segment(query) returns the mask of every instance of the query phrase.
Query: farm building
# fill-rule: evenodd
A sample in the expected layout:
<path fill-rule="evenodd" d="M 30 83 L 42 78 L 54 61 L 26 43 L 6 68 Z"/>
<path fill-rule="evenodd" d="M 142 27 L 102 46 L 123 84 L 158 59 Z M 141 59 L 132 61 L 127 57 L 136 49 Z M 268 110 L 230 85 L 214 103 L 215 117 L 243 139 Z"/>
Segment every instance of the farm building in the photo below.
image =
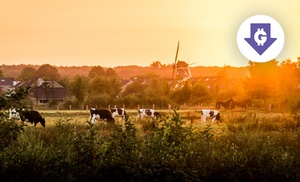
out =
<path fill-rule="evenodd" d="M 16 82 L 14 78 L 0 78 L 0 94 L 2 94 L 8 92 L 10 90 L 14 90 L 14 86 L 16 85 Z"/>
<path fill-rule="evenodd" d="M 60 102 L 58 103 L 64 102 L 65 98 L 65 88 L 61 85 L 55 81 L 46 81 L 41 78 L 36 79 L 38 80 L 33 81 L 25 82 L 18 85 L 20 87 L 30 87 L 30 90 L 29 97 L 32 101 L 38 105 L 46 105 L 51 102 Z"/>

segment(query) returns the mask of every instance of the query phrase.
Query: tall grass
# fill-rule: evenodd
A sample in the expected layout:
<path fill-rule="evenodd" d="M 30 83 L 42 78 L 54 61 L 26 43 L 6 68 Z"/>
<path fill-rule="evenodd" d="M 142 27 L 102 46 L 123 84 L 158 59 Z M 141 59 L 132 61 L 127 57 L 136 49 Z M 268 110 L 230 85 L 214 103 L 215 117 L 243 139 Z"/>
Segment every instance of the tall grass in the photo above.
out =
<path fill-rule="evenodd" d="M 300 181 L 300 132 L 295 119 L 281 116 L 268 117 L 251 114 L 246 114 L 226 117 L 220 125 L 187 125 L 176 110 L 172 115 L 164 118 L 153 125 L 152 121 L 138 121 L 141 126 L 137 127 L 136 121 L 129 120 L 122 124 L 99 123 L 94 125 L 88 122 L 81 124 L 73 123 L 67 118 L 57 118 L 54 125 L 44 128 L 27 127 L 14 137 L 9 137 L 7 143 L 0 149 L 0 179 L 6 181 L 93 181 L 97 180 L 104 181 Z M 219 133 L 220 128 L 228 128 L 223 130 Z"/>

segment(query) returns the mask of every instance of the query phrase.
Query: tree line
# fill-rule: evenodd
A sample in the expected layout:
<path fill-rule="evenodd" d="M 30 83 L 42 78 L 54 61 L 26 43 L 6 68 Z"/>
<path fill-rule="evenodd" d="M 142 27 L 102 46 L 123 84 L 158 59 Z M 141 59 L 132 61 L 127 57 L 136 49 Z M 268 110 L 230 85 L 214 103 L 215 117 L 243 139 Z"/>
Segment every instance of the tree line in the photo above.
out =
<path fill-rule="evenodd" d="M 126 82 L 120 78 L 113 68 L 104 68 L 100 66 L 91 67 L 88 76 L 84 76 L 79 73 L 73 78 L 61 77 L 56 68 L 48 64 L 44 64 L 37 69 L 30 67 L 25 67 L 16 79 L 22 81 L 27 81 L 36 79 L 40 77 L 46 80 L 52 80 L 56 81 L 65 87 L 66 97 L 64 107 L 68 109 L 70 104 L 75 109 L 80 109 L 86 105 L 93 107 L 104 107 L 116 105 L 120 107 L 124 105 L 129 108 L 135 108 L 139 105 L 146 107 L 152 107 L 154 105 L 159 108 L 166 108 L 170 105 L 177 107 L 184 105 L 194 106 L 202 104 L 212 106 L 218 100 L 225 100 L 231 98 L 236 100 L 251 99 L 257 106 L 264 107 L 271 103 L 273 107 L 284 108 L 296 113 L 300 107 L 300 57 L 295 63 L 288 59 L 280 62 L 275 59 L 264 63 L 260 63 L 249 61 L 248 70 L 251 76 L 243 78 L 229 78 L 226 67 L 224 67 L 215 75 L 214 79 L 189 79 L 185 81 L 175 80 L 171 80 L 167 78 L 163 78 L 153 73 L 149 73 L 142 75 L 137 75 Z"/>

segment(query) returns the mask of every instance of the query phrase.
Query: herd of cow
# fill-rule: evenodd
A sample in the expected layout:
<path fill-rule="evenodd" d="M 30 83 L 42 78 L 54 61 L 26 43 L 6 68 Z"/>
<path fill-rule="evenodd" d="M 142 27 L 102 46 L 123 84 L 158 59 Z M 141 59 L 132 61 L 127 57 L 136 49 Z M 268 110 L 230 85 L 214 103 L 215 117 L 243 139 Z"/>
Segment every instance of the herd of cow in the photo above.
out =
<path fill-rule="evenodd" d="M 216 109 L 218 110 L 207 109 L 202 109 L 200 112 L 202 116 L 202 119 L 203 123 L 206 123 L 206 119 L 209 118 L 212 120 L 212 123 L 216 122 L 215 121 L 219 122 L 221 117 L 219 112 L 218 109 L 222 106 L 227 109 L 231 108 L 234 106 L 238 106 L 244 108 L 246 108 L 247 104 L 249 104 L 249 100 L 247 100 L 240 102 L 232 101 L 234 100 L 230 99 L 224 102 L 218 101 L 216 104 Z M 91 119 L 91 123 L 93 123 L 94 125 L 96 119 L 101 120 L 105 120 L 108 122 L 114 122 L 116 117 L 122 117 L 123 120 L 126 120 L 128 116 L 127 117 L 126 110 L 123 108 L 113 108 L 109 110 L 107 109 L 100 109 L 92 108 L 90 109 Z M 45 119 L 41 116 L 39 112 L 34 110 L 20 110 L 13 109 L 9 110 L 9 118 L 18 118 L 22 120 L 22 122 L 26 122 L 26 121 L 30 122 L 35 127 L 37 123 L 41 123 L 42 126 L 45 127 Z M 146 118 L 152 118 L 157 119 L 161 117 L 161 113 L 153 109 L 138 109 L 138 113 L 136 119 L 136 120 Z"/>
<path fill-rule="evenodd" d="M 90 109 L 91 119 L 91 123 L 93 123 L 94 124 L 96 119 L 102 120 L 106 120 L 108 122 L 114 122 L 116 117 L 122 117 L 124 121 L 128 117 L 124 108 L 113 108 L 109 110 L 107 109 L 100 109 L 92 108 Z M 23 122 L 27 122 L 26 121 L 30 122 L 34 127 L 38 124 L 36 123 L 41 123 L 42 126 L 45 127 L 45 119 L 41 116 L 39 112 L 34 110 L 22 110 L 10 109 L 9 112 L 9 119 L 15 118 L 19 119 Z M 156 119 L 162 115 L 158 112 L 153 109 L 138 109 L 138 112 L 137 119 L 150 118 L 154 118 Z"/>

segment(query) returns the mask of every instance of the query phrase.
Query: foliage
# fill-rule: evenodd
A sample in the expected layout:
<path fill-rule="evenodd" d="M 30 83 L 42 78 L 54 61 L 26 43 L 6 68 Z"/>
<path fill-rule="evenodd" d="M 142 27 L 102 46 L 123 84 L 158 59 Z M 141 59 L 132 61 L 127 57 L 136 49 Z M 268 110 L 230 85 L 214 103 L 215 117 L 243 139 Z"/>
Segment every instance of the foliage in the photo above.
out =
<path fill-rule="evenodd" d="M 1 96 L 0 97 L 0 105 L 2 110 L 7 110 L 11 108 L 26 108 L 27 106 L 22 103 L 26 102 L 24 101 L 27 97 L 29 92 L 29 88 L 18 88 L 14 90 L 11 90 Z"/>
<path fill-rule="evenodd" d="M 170 103 L 173 107 L 185 104 L 192 106 L 197 105 L 202 103 L 211 106 L 216 100 L 227 100 L 231 98 L 238 101 L 249 99 L 255 100 L 258 104 L 254 104 L 255 107 L 266 107 L 271 104 L 281 110 L 288 111 L 295 114 L 299 109 L 300 102 L 299 98 L 300 62 L 293 62 L 288 58 L 279 64 L 275 59 L 265 63 L 249 62 L 248 69 L 251 77 L 243 78 L 230 78 L 229 73 L 230 67 L 222 67 L 212 78 L 199 80 L 193 79 L 172 81 L 165 78 L 162 78 L 153 72 L 149 72 L 145 74 L 137 75 L 124 86 L 114 68 L 104 68 L 100 66 L 96 66 L 89 70 L 88 76 L 78 75 L 72 79 L 66 78 L 60 80 L 63 84 L 65 88 L 65 94 L 68 100 L 64 105 L 67 109 L 71 104 L 73 108 L 82 108 L 83 105 L 97 105 L 105 107 L 109 105 L 125 106 L 128 108 L 136 108 L 139 104 L 149 108 L 154 105 L 158 108 L 167 108 Z M 48 64 L 44 64 L 36 71 L 31 67 L 25 67 L 19 77 L 19 79 L 26 80 L 32 78 L 33 74 L 46 79 L 57 80 L 60 76 L 56 68 Z M 149 66 L 158 68 L 163 65 L 158 61 L 155 61 Z M 52 102 L 53 109 L 57 104 Z"/>
<path fill-rule="evenodd" d="M 277 96 L 276 93 L 278 85 L 278 81 L 277 77 L 278 71 L 277 61 L 275 60 L 271 60 L 271 61 L 263 63 L 253 62 L 249 61 L 249 66 L 248 66 L 250 74 L 250 78 L 247 81 L 246 86 L 246 90 L 248 90 L 248 94 L 251 98 L 256 99 L 261 99 L 265 100 Z"/>
<path fill-rule="evenodd" d="M 87 89 L 88 81 L 85 77 L 81 76 L 77 75 L 79 76 L 76 76 L 70 84 L 71 90 L 72 95 L 74 95 L 76 99 L 77 99 L 79 103 L 83 103 L 87 94 Z"/>
<path fill-rule="evenodd" d="M 107 181 L 271 181 L 299 181 L 300 161 L 299 155 L 300 151 L 300 131 L 294 119 L 279 116 L 269 117 L 262 117 L 252 113 L 241 115 L 233 115 L 224 120 L 226 124 L 201 126 L 187 125 L 175 109 L 172 115 L 159 121 L 158 127 L 149 130 L 145 133 L 137 128 L 135 123 L 129 120 L 121 125 L 107 123 L 94 125 L 88 122 L 83 125 L 73 124 L 70 118 L 61 118 L 56 121 L 54 126 L 45 128 L 27 128 L 16 136 L 16 140 L 2 147 L 0 154 L 0 179 L 7 181 L 41 181 L 46 179 L 50 181 L 92 181 L 96 180 Z M 229 128 L 220 133 L 216 130 L 227 126 Z"/>
<path fill-rule="evenodd" d="M 58 72 L 57 68 L 54 68 L 56 67 L 49 65 L 51 64 L 44 64 L 40 66 L 36 72 L 36 78 L 44 78 L 42 79 L 49 81 L 47 80 L 52 81 L 56 81 L 60 78 L 60 74 Z"/>
<path fill-rule="evenodd" d="M 93 78 L 105 76 L 105 69 L 104 71 L 103 67 L 99 66 L 94 66 L 96 67 L 92 67 L 92 68 L 89 72 L 88 77 L 93 79 Z"/>
<path fill-rule="evenodd" d="M 176 89 L 171 92 L 170 91 L 170 96 L 171 100 L 175 101 L 177 104 L 181 105 L 185 104 L 185 103 L 194 105 L 196 104 L 205 103 L 209 103 L 212 101 L 212 97 L 210 92 L 208 90 L 202 83 L 198 82 L 195 83 L 190 81 L 185 81 L 181 87 Z"/>
<path fill-rule="evenodd" d="M 27 66 L 29 67 L 25 67 L 17 78 L 17 80 L 25 81 L 29 81 L 35 78 L 36 78 L 36 74 L 37 70 L 35 68 L 31 67 Z"/>
<path fill-rule="evenodd" d="M 86 104 L 95 106 L 97 105 L 105 107 L 114 102 L 121 90 L 121 87 L 120 80 L 117 75 L 112 69 L 108 69 L 105 71 L 102 67 L 98 66 L 97 67 L 93 67 L 90 72 L 89 77 L 91 78 L 90 80 L 85 82 L 85 84 L 87 84 L 86 88 L 87 92 L 87 97 L 85 101 Z M 81 99 L 82 99 L 84 95 L 84 91 L 82 90 L 78 90 L 75 92 L 78 92 L 77 99 L 78 99 L 81 94 L 80 100 Z M 83 84 L 82 87 L 80 88 L 83 88 Z"/>
<path fill-rule="evenodd" d="M 170 92 L 170 86 L 168 85 L 168 81 L 165 79 L 161 79 L 155 75 L 143 75 L 145 76 L 141 76 L 135 80 L 130 84 L 129 83 L 121 94 L 120 94 L 122 103 L 129 107 L 135 107 L 140 104 L 140 105 L 144 105 L 144 107 L 150 107 L 154 104 L 159 107 L 164 107 L 166 108 L 168 104 L 172 103 L 172 102 L 168 96 Z M 146 79 L 145 80 L 146 77 L 150 77 Z"/>
<path fill-rule="evenodd" d="M 22 105 L 22 100 L 25 99 L 28 93 L 28 88 L 26 89 L 21 88 L 13 91 L 10 91 L 4 95 L 0 96 L 0 104 L 1 108 L 0 115 L 0 152 L 9 145 L 12 141 L 17 139 L 18 134 L 20 134 L 23 130 L 23 125 L 20 125 L 20 126 L 16 124 L 14 119 L 8 119 L 8 110 L 12 108 L 26 108 L 26 106 Z"/>
<path fill-rule="evenodd" d="M 296 62 L 290 62 L 292 61 L 288 59 L 282 62 L 281 63 L 279 69 L 279 79 L 280 77 L 279 83 L 280 93 L 279 102 L 287 108 L 292 114 L 296 114 L 299 110 L 300 102 L 300 97 L 298 85 L 299 84 L 300 72 L 300 61 Z"/>
<path fill-rule="evenodd" d="M 153 61 L 150 65 L 150 67 L 156 68 L 160 68 L 167 65 L 164 64 L 164 65 L 159 61 Z"/>

